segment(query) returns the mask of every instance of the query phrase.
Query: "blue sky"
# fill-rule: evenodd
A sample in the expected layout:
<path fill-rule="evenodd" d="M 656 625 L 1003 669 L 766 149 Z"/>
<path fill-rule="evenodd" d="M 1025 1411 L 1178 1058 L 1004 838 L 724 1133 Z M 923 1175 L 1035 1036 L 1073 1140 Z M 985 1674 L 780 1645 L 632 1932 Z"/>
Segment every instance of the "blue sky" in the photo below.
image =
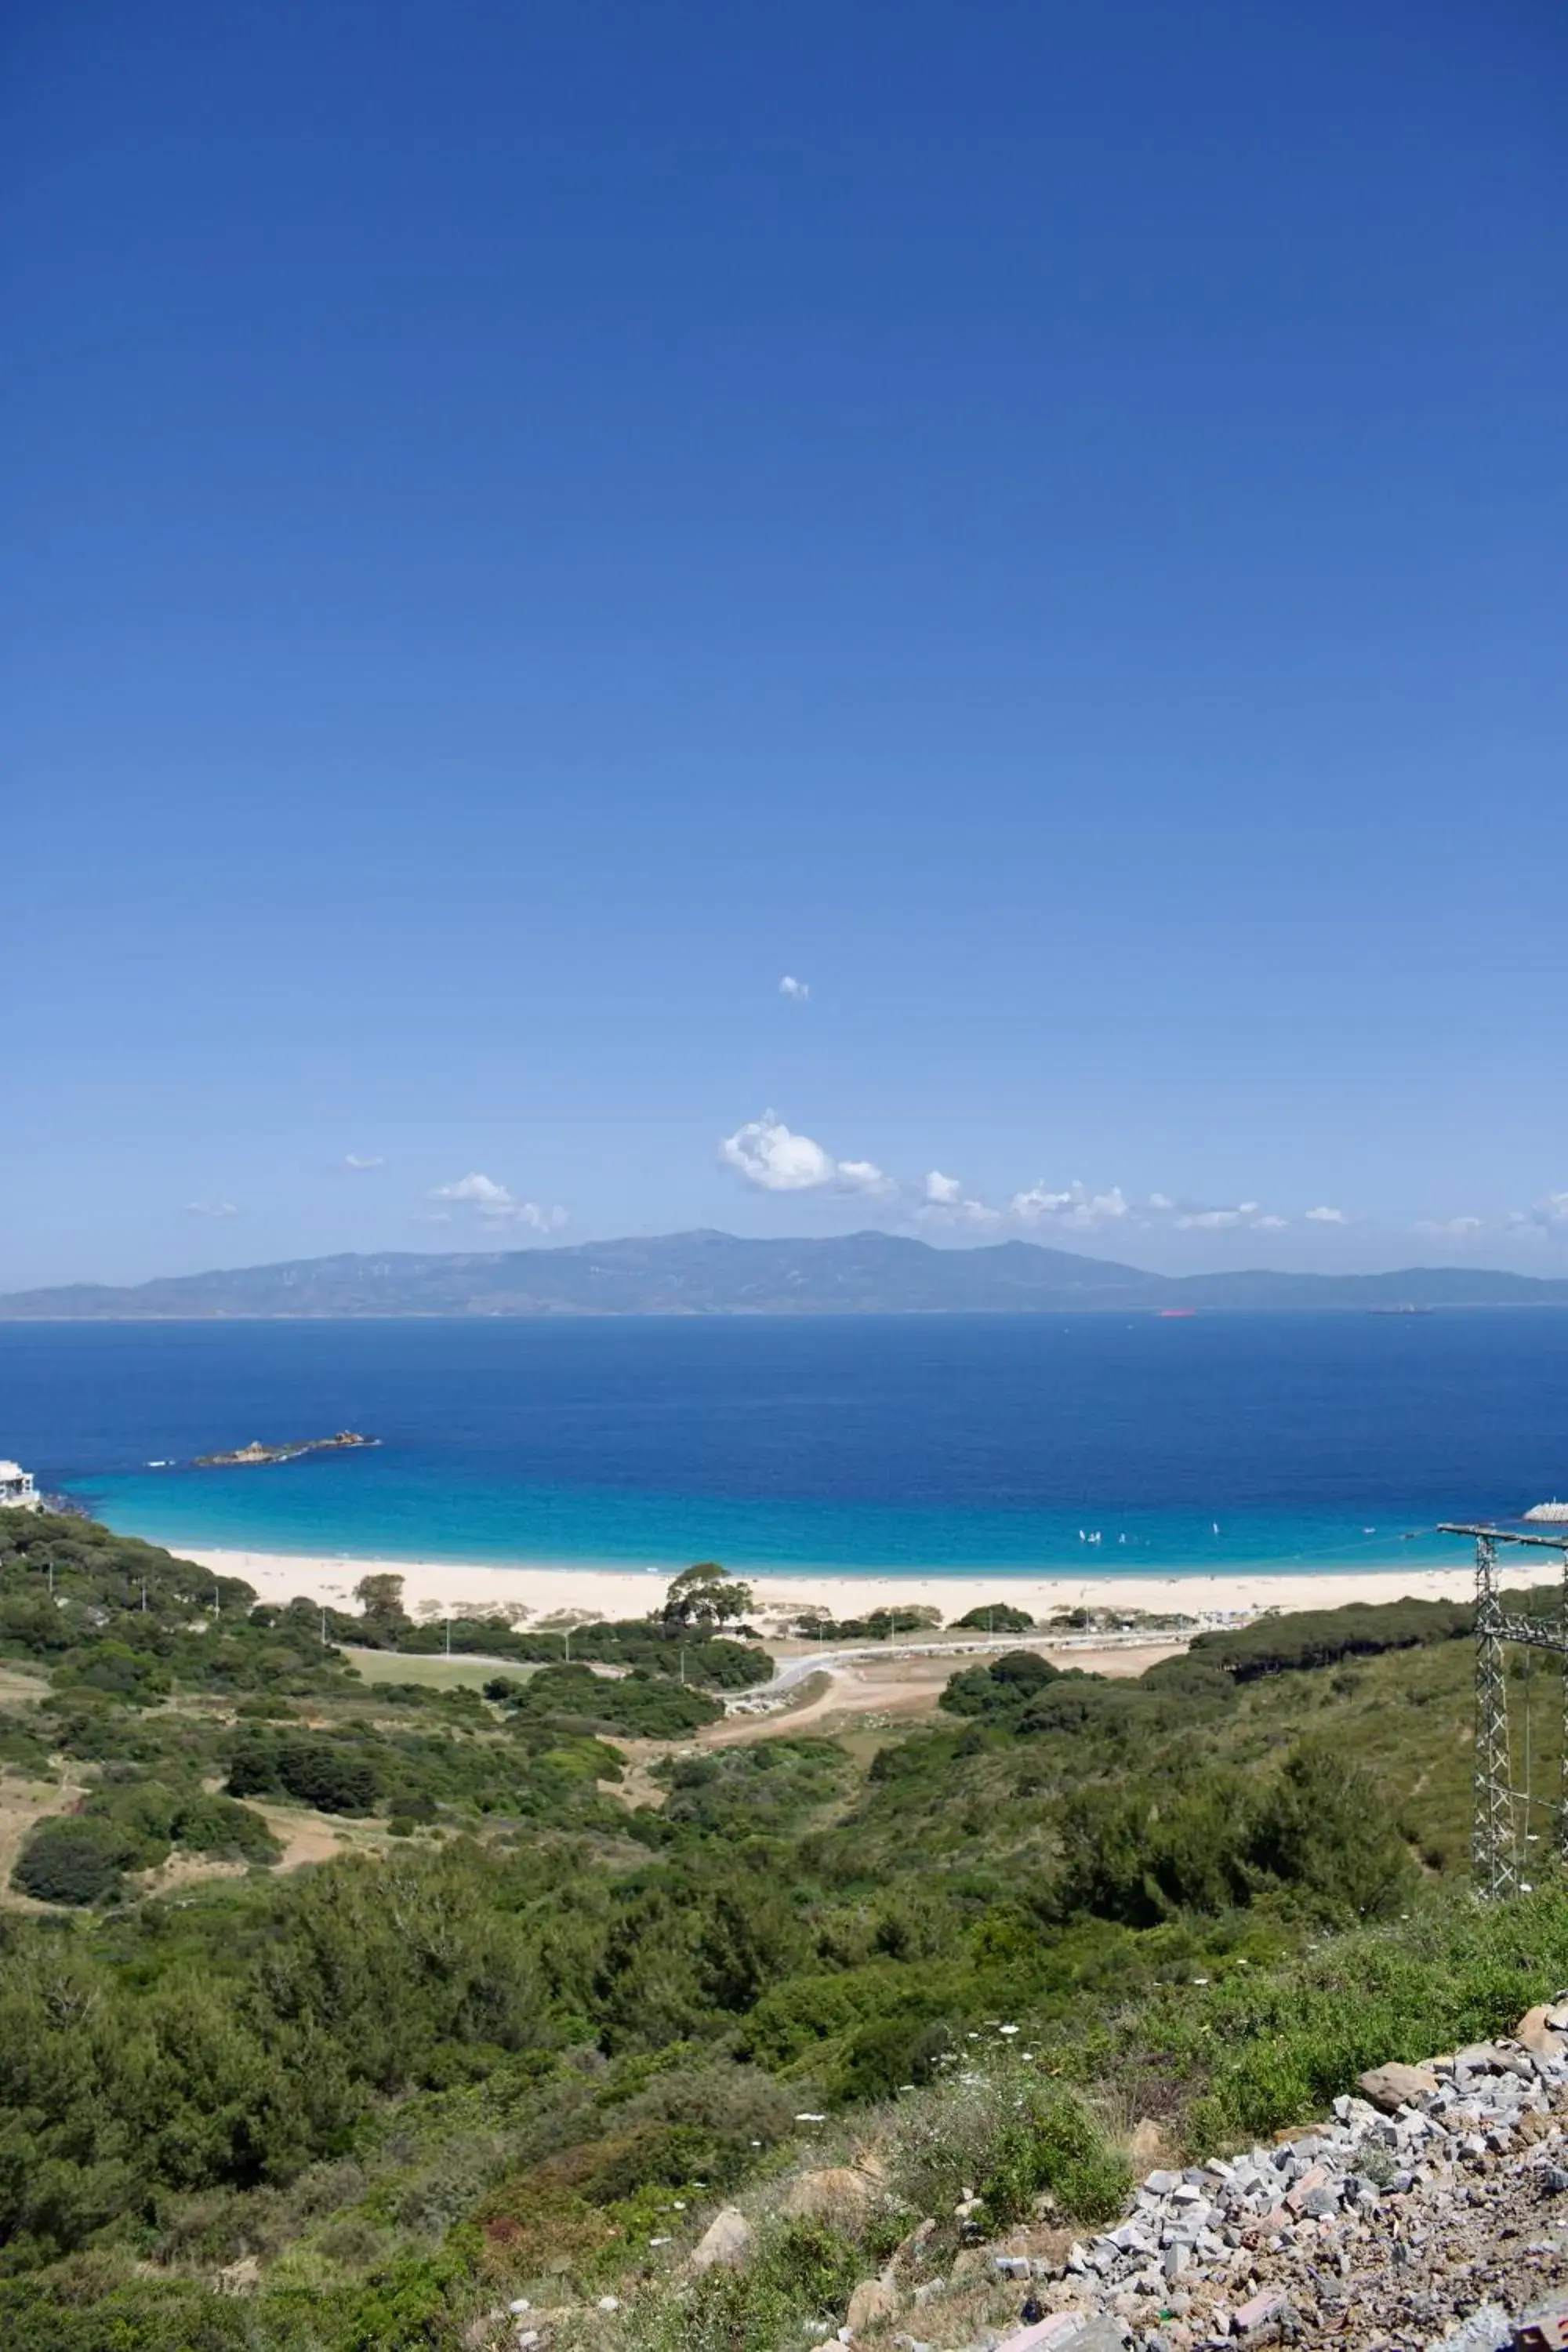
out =
<path fill-rule="evenodd" d="M 5 1129 L 0 1161 L 0 1283 L 137 1276 L 350 1247 L 434 1247 L 715 1224 L 764 1234 L 890 1224 L 954 1242 L 1019 1234 L 1159 1265 L 1394 1264 L 1456 1254 L 1554 1271 L 1568 1262 L 1564 1004 L 1564 89 L 1568 25 L 1557 0 L 938 5 L 272 0 L 265 6 L 16 3 L 6 14 L 0 174 L 12 367 L 3 385 Z"/>

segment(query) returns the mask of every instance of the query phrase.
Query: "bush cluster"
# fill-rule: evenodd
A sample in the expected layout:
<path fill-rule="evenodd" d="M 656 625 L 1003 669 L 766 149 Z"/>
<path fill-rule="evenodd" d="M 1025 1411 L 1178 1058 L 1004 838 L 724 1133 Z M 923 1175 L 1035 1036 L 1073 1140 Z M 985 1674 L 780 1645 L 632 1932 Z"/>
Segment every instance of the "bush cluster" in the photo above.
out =
<path fill-rule="evenodd" d="M 157 1552 L 63 1522 L 54 1583 L 34 1525 L 0 1528 L 0 1644 L 51 1678 L 0 1720 L 0 1757 L 42 1778 L 70 1758 L 84 1808 L 38 1823 L 17 1862 L 17 1885 L 98 1917 L 0 1916 L 0 2323 L 23 2351 L 429 2352 L 518 2293 L 587 2305 L 613 2287 L 627 2308 L 594 2324 L 609 2352 L 778 2352 L 828 2326 L 916 2210 L 945 2212 L 973 2186 L 998 2227 L 1047 2192 L 1084 2225 L 1114 2210 L 1126 2179 L 1102 2113 L 1140 2114 L 1152 2080 L 1195 2147 L 1296 2120 L 1377 2057 L 1414 2056 L 1496 2030 L 1568 1976 L 1568 1896 L 1557 1886 L 1487 1921 L 1415 1881 L 1408 1849 L 1431 1856 L 1465 1771 L 1464 1658 L 1429 1613 L 1334 1612 L 1337 1625 L 1269 1623 L 1248 1648 L 1210 1643 L 1136 1679 L 1107 1681 L 1016 1650 L 953 1675 L 936 1725 L 859 1746 L 788 1736 L 639 1762 L 631 1805 L 605 1794 L 625 1764 L 604 1735 L 682 1741 L 715 1717 L 726 1659 L 696 1688 L 700 1651 L 757 1662 L 749 1644 L 642 1627 L 580 1629 L 568 1668 L 561 1636 L 454 1627 L 455 1645 L 535 1644 L 540 1673 L 499 1675 L 490 1695 L 364 1683 L 346 1671 L 309 1604 L 268 1611 Z M 841 2228 L 765 2217 L 745 2271 L 658 2285 L 714 2196 L 764 2200 L 809 2110 L 842 2152 L 865 2130 L 887 2153 L 890 2204 Z M 251 1873 L 130 1902 L 128 1874 L 174 1849 L 265 1863 L 277 1849 L 243 1790 L 388 1816 L 379 1847 L 289 1875 Z M 445 1633 L 401 1620 L 395 1583 L 342 1630 L 393 1651 L 443 1645 Z M 252 2251 L 265 2268 L 256 2298 L 214 2296 L 211 2270 Z M 1539 1769 L 1554 1774 L 1556 1726 L 1540 1726 Z"/>
<path fill-rule="evenodd" d="M 326 1812 L 363 1815 L 374 1811 L 380 1789 L 376 1765 L 361 1742 L 297 1734 L 247 1730 L 236 1743 L 226 1784 L 228 1796 L 282 1795 Z"/>
<path fill-rule="evenodd" d="M 603 1732 L 653 1738 L 677 1738 L 722 1717 L 723 1706 L 705 1692 L 636 1668 L 617 1677 L 595 1675 L 589 1666 L 575 1664 L 544 1667 L 524 1682 L 500 1675 L 485 1685 L 485 1696 L 506 1706 L 519 1725 L 543 1724 L 594 1734 Z"/>
<path fill-rule="evenodd" d="M 1352 1603 L 1336 1611 L 1310 1611 L 1266 1617 L 1236 1631 L 1199 1633 L 1188 1654 L 1196 1664 L 1216 1665 L 1241 1683 L 1263 1675 L 1310 1670 L 1352 1656 L 1363 1656 L 1468 1637 L 1473 1626 L 1473 1611 L 1452 1601 L 1405 1599 L 1384 1604 Z"/>

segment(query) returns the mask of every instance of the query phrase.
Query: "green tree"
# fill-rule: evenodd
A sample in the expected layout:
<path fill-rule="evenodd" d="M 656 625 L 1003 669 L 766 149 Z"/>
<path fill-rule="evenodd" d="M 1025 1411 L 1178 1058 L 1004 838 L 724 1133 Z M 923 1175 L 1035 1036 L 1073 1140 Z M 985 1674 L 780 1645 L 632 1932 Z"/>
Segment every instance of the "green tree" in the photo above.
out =
<path fill-rule="evenodd" d="M 354 1596 L 366 1618 L 381 1622 L 406 1621 L 403 1601 L 405 1580 L 402 1576 L 388 1572 L 377 1572 L 363 1577 L 354 1588 Z"/>
<path fill-rule="evenodd" d="M 670 1584 L 660 1613 L 665 1624 L 683 1628 L 695 1624 L 706 1627 L 742 1619 L 754 1605 L 751 1585 L 733 1577 L 716 1562 L 697 1563 L 676 1577 Z"/>
<path fill-rule="evenodd" d="M 1324 1742 L 1303 1743 L 1291 1754 L 1265 1806 L 1258 1832 L 1257 1851 L 1258 1862 L 1285 1883 L 1302 1887 L 1333 1915 L 1384 1916 L 1409 1899 L 1415 1870 L 1387 1806 L 1371 1779 Z"/>

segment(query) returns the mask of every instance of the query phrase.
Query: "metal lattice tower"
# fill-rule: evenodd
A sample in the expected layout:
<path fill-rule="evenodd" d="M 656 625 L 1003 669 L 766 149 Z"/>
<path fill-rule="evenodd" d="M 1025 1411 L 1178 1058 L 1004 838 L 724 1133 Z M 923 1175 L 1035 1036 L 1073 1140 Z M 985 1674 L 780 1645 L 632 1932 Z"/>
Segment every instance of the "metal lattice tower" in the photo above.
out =
<path fill-rule="evenodd" d="M 1562 1744 L 1560 1761 L 1558 1801 L 1555 1824 L 1555 1848 L 1559 1861 L 1568 1866 L 1568 1653 L 1564 1653 L 1562 1685 Z M 1568 1549 L 1564 1549 L 1563 1565 L 1563 1576 L 1560 1602 L 1562 1623 L 1568 1630 Z"/>
<path fill-rule="evenodd" d="M 1505 1666 L 1500 1624 L 1495 1545 L 1489 1537 L 1477 1538 L 1475 1651 L 1475 1726 L 1473 1777 L 1472 1864 L 1477 1890 L 1494 1899 L 1517 1891 L 1517 1847 L 1513 1813 Z"/>
<path fill-rule="evenodd" d="M 1440 1531 L 1473 1537 L 1476 1546 L 1475 1660 L 1475 1737 L 1473 1779 L 1472 1862 L 1475 1888 L 1482 1896 L 1497 1900 L 1520 1892 L 1521 1851 L 1515 1811 L 1516 1800 L 1524 1805 L 1523 1834 L 1529 1836 L 1530 1790 L 1517 1791 L 1512 1784 L 1505 1644 L 1544 1650 L 1558 1657 L 1562 1673 L 1563 1746 L 1557 1803 L 1554 1807 L 1554 1843 L 1559 1857 L 1568 1861 L 1568 1538 L 1514 1533 L 1484 1527 L 1447 1526 Z M 1497 1549 L 1500 1543 L 1556 1549 L 1563 1554 L 1563 1580 L 1559 1609 L 1550 1616 L 1510 1613 L 1502 1607 L 1498 1580 Z"/>

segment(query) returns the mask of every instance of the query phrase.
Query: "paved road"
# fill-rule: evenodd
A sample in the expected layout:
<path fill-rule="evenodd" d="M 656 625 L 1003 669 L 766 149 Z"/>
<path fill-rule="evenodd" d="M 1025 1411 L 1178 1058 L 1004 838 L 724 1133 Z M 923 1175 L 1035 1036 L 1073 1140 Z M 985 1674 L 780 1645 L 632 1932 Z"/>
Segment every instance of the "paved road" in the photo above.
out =
<path fill-rule="evenodd" d="M 774 1704 L 816 1673 L 835 1674 L 856 1663 L 889 1661 L 907 1656 L 951 1658 L 956 1669 L 969 1659 L 1027 1649 L 1054 1654 L 1173 1646 L 1171 1635 L 1150 1633 L 1125 1634 L 1087 1633 L 1074 1637 L 1024 1635 L 984 1637 L 963 1643 L 890 1641 L 852 1647 L 815 1647 L 802 1655 L 776 1661 L 774 1676 L 768 1685 L 756 1686 L 729 1702 L 730 1712 L 753 1712 Z"/>

